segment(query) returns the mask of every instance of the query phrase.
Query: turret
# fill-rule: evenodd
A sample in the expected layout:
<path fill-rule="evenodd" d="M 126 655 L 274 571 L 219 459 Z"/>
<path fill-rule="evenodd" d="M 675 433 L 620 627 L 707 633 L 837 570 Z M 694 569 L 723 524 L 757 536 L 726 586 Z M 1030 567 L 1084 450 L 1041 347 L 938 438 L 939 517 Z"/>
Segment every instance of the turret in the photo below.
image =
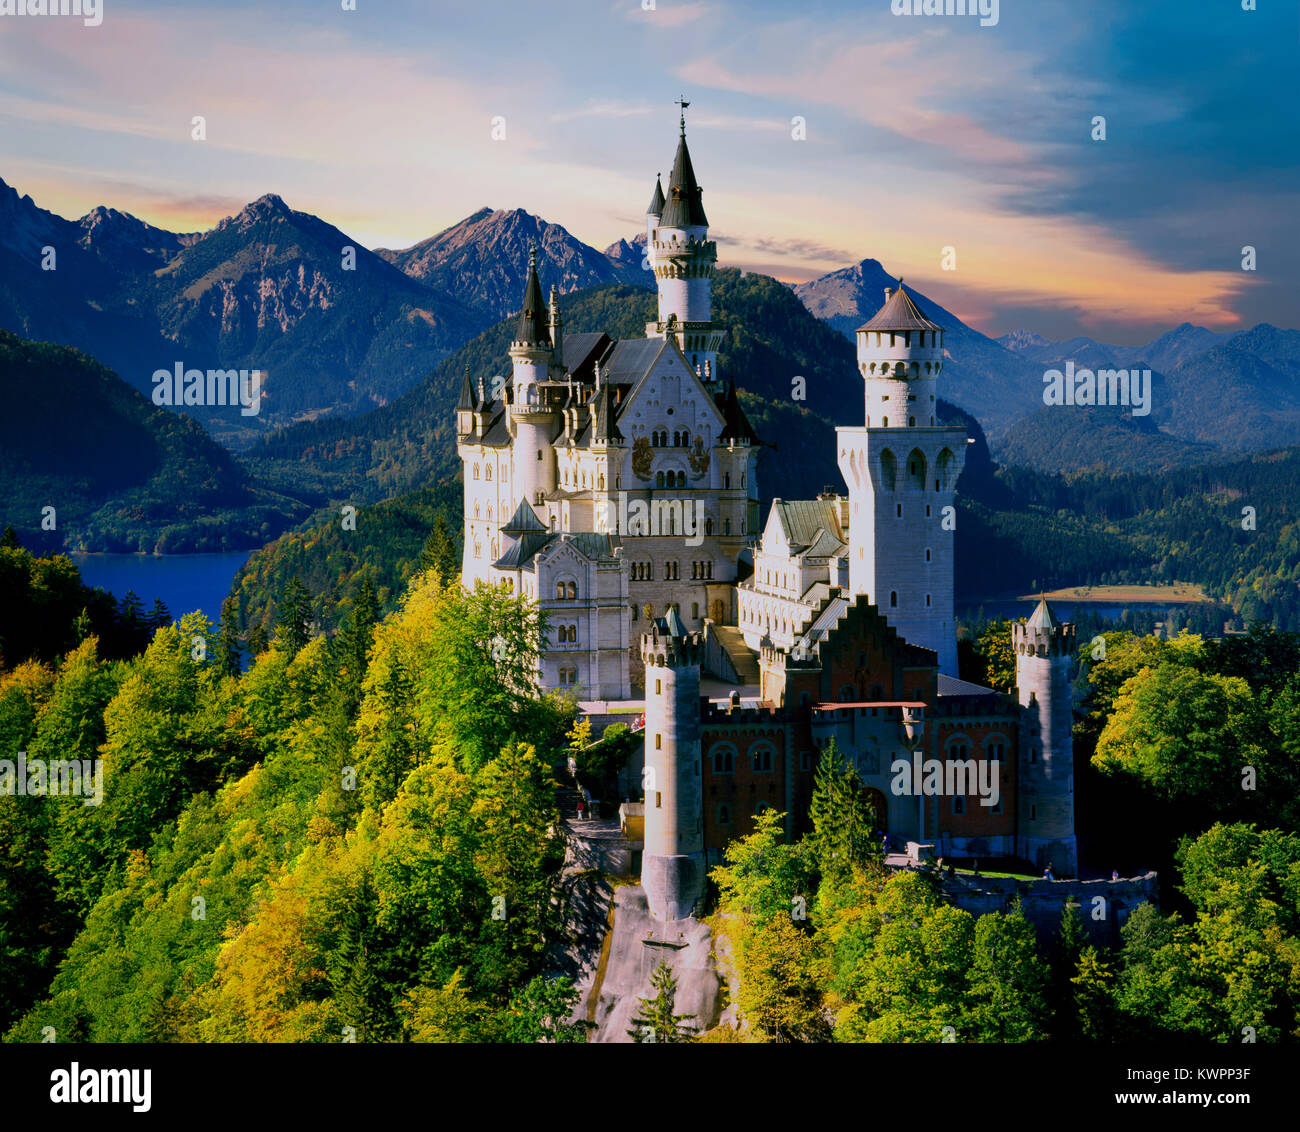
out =
<path fill-rule="evenodd" d="M 646 695 L 645 732 L 645 798 L 644 847 L 641 880 L 652 916 L 664 923 L 692 916 L 705 890 L 705 869 L 700 729 L 700 665 L 704 651 L 701 634 L 686 632 L 674 608 L 667 617 L 656 623 L 652 632 L 642 637 Z"/>
<path fill-rule="evenodd" d="M 647 324 L 647 337 L 663 338 L 671 331 L 692 368 L 707 366 L 716 372 L 716 352 L 723 333 L 713 329 L 711 319 L 711 278 L 717 257 L 716 243 L 708 239 L 708 222 L 686 141 L 684 110 L 689 103 L 683 101 L 679 143 L 670 176 L 670 183 L 646 249 L 656 277 L 658 289 L 658 321 Z M 659 191 L 651 201 L 651 208 L 659 207 Z"/>
<path fill-rule="evenodd" d="M 1022 712 L 1019 753 L 1017 854 L 1039 868 L 1051 863 L 1057 876 L 1077 876 L 1077 854 L 1073 807 L 1073 707 L 1069 671 L 1076 644 L 1075 625 L 1059 621 L 1044 598 L 1027 621 L 1013 625 L 1012 639 L 1016 662 L 1016 685 Z"/>
<path fill-rule="evenodd" d="M 539 383 L 548 380 L 554 357 L 545 307 L 536 268 L 536 242 L 530 246 L 529 267 L 522 307 L 509 353 L 512 363 L 512 403 L 510 407 L 510 420 L 514 441 L 517 488 L 529 504 L 536 506 L 543 497 L 555 489 L 555 461 L 551 443 L 558 429 L 557 411 L 548 404 Z"/>
<path fill-rule="evenodd" d="M 936 425 L 937 399 L 937 378 L 943 363 L 943 328 L 923 315 L 900 281 L 898 289 L 885 289 L 885 304 L 878 313 L 856 330 L 858 367 L 865 383 L 865 410 L 867 427 L 928 427 Z"/>
<path fill-rule="evenodd" d="M 548 325 L 552 356 L 551 376 L 556 379 L 562 379 L 564 375 L 563 356 L 562 316 L 560 310 L 558 289 L 553 283 L 549 296 L 549 314 Z"/>
<path fill-rule="evenodd" d="M 660 175 L 656 173 L 656 181 L 651 200 L 646 212 L 646 254 L 653 268 L 653 247 L 656 231 L 659 226 L 665 203 L 665 198 L 662 188 Z"/>

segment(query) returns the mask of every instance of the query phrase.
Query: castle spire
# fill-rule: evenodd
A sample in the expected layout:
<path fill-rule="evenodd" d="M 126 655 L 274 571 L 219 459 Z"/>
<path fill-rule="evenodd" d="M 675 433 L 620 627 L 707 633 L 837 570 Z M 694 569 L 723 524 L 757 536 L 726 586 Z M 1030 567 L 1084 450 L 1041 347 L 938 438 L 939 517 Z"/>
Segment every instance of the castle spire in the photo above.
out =
<path fill-rule="evenodd" d="M 550 345 L 546 322 L 546 309 L 536 269 L 536 240 L 530 241 L 529 266 L 522 305 L 515 336 L 516 342 L 532 345 Z"/>

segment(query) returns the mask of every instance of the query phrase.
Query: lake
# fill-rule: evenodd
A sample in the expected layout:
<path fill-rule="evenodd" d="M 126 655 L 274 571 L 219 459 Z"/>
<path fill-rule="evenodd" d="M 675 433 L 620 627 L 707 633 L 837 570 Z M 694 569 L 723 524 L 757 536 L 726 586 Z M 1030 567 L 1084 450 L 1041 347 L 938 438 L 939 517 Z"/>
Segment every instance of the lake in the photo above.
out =
<path fill-rule="evenodd" d="M 219 621 L 221 604 L 229 592 L 235 573 L 250 557 L 251 551 L 163 556 L 128 554 L 68 554 L 87 585 L 107 590 L 120 599 L 129 591 L 135 591 L 146 611 L 152 607 L 155 598 L 161 598 L 175 619 L 188 612 L 199 610 L 215 624 Z"/>
<path fill-rule="evenodd" d="M 1071 602 L 1048 599 L 1054 613 L 1062 620 L 1073 620 L 1074 610 L 1082 610 L 1109 621 L 1117 621 L 1125 610 L 1161 611 L 1178 606 L 1178 602 L 1163 603 L 1157 602 Z M 987 618 L 1016 620 L 1029 618 L 1039 601 L 1035 599 L 1023 601 L 996 599 L 984 602 L 959 605 L 956 613 L 960 619 L 973 620 L 981 609 Z"/>

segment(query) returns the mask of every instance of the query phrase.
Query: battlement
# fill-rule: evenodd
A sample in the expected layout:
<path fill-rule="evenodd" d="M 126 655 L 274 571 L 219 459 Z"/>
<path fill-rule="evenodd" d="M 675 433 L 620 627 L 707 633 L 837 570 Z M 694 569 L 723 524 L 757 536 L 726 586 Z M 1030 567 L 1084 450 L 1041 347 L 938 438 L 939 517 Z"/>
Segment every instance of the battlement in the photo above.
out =
<path fill-rule="evenodd" d="M 700 666 L 704 655 L 704 642 L 702 633 L 694 632 L 675 637 L 661 631 L 656 627 L 651 633 L 643 635 L 641 639 L 642 658 L 646 667 L 666 667 L 675 668 Z"/>
<path fill-rule="evenodd" d="M 1072 654 L 1076 647 L 1076 626 L 1071 623 L 1062 623 L 1047 627 L 1033 627 L 1021 622 L 1012 626 L 1013 649 L 1017 654 L 1044 657 L 1058 657 Z"/>
<path fill-rule="evenodd" d="M 774 707 L 738 707 L 716 703 L 705 698 L 701 698 L 701 724 L 709 724 L 713 726 L 728 725 L 782 724 L 790 721 L 790 716 L 786 709 Z"/>

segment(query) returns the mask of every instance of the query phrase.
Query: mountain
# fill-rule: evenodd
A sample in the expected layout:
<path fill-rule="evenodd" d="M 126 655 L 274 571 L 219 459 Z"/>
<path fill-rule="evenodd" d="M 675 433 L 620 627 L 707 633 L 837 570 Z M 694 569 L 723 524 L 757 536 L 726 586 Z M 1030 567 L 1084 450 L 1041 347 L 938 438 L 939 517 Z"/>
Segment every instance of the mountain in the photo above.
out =
<path fill-rule="evenodd" d="M 634 268 L 638 271 L 642 270 L 641 266 L 646 253 L 647 235 L 643 232 L 638 234 L 631 240 L 621 239 L 605 248 L 603 252 L 605 256 L 621 266 Z M 645 284 L 651 285 L 652 281 Z"/>
<path fill-rule="evenodd" d="M 759 434 L 769 442 L 759 466 L 760 484 L 782 484 L 767 494 L 810 499 L 826 484 L 841 483 L 835 457 L 834 426 L 861 420 L 862 388 L 850 342 L 813 317 L 787 286 L 764 275 L 719 268 L 713 279 L 713 324 L 725 332 L 719 352 L 719 373 L 735 379 L 746 410 Z M 338 498 L 380 499 L 459 473 L 452 409 L 466 368 L 474 382 L 508 371 L 507 350 L 516 326 L 508 317 L 443 361 L 428 379 L 388 406 L 357 418 L 302 423 L 267 438 L 247 454 L 259 474 L 297 494 L 325 489 Z M 639 288 L 616 286 L 585 290 L 568 297 L 561 306 L 567 333 L 604 332 L 613 337 L 641 337 L 655 310 L 655 294 Z M 944 415 L 964 420 L 981 443 L 971 449 L 984 451 L 976 422 L 945 402 Z M 793 400 L 794 377 L 806 379 L 806 399 Z M 543 287 L 551 282 L 542 272 Z"/>
<path fill-rule="evenodd" d="M 991 438 L 998 436 L 1016 420 L 1041 405 L 1041 368 L 1022 356 L 967 326 L 956 316 L 911 287 L 922 309 L 946 328 L 942 386 L 945 397 L 976 416 Z M 873 315 L 884 303 L 884 289 L 898 285 L 877 260 L 865 259 L 859 263 L 794 287 L 794 292 L 812 314 L 853 342 L 855 329 Z"/>
<path fill-rule="evenodd" d="M 99 359 L 139 390 L 151 393 L 153 372 L 171 367 L 263 370 L 265 391 L 262 413 L 254 419 L 226 409 L 188 408 L 235 447 L 273 426 L 311 415 L 354 412 L 395 398 L 492 319 L 417 282 L 317 217 L 291 210 L 278 196 L 266 195 L 206 233 L 181 235 L 164 231 L 117 210 L 99 207 L 75 223 L 53 215 L 0 181 L 0 329 L 79 348 Z M 41 270 L 44 247 L 55 249 L 54 270 Z M 355 265 L 345 270 L 343 249 L 351 247 Z"/>
<path fill-rule="evenodd" d="M 640 256 L 634 262 L 618 261 L 573 237 L 567 230 L 520 209 L 496 210 L 485 207 L 457 224 L 403 251 L 380 249 L 374 253 L 420 283 L 497 318 L 517 311 L 525 285 L 530 245 L 536 241 L 539 272 L 547 281 L 547 293 L 552 284 L 564 294 L 595 286 L 619 283 L 649 288 L 654 276 L 640 268 Z"/>
<path fill-rule="evenodd" d="M 1100 343 L 1090 338 L 1081 337 L 1055 342 L 1026 330 L 1014 331 L 995 340 L 1004 347 L 1049 368 L 1059 368 L 1072 359 L 1077 367 L 1098 368 L 1131 368 L 1135 366 L 1166 372 L 1206 352 L 1214 346 L 1232 338 L 1235 334 L 1217 332 L 1185 322 L 1143 346 L 1131 347 Z"/>
<path fill-rule="evenodd" d="M 308 509 L 298 501 L 264 490 L 194 419 L 159 408 L 96 361 L 70 348 L 28 341 L 0 330 L 0 390 L 6 409 L 0 416 L 0 526 L 13 525 L 27 547 L 168 553 L 243 549 L 258 546 L 304 517 Z M 43 529 L 50 514 L 45 508 L 53 508 L 53 530 Z"/>
<path fill-rule="evenodd" d="M 1134 417 L 1120 407 L 1042 406 L 1010 427 L 993 446 L 993 455 L 999 461 L 1049 472 L 1122 469 L 1127 472 L 1156 473 L 1175 468 L 1202 465 L 1222 456 L 1213 445 L 1180 439 L 1160 430 L 1151 417 Z"/>

